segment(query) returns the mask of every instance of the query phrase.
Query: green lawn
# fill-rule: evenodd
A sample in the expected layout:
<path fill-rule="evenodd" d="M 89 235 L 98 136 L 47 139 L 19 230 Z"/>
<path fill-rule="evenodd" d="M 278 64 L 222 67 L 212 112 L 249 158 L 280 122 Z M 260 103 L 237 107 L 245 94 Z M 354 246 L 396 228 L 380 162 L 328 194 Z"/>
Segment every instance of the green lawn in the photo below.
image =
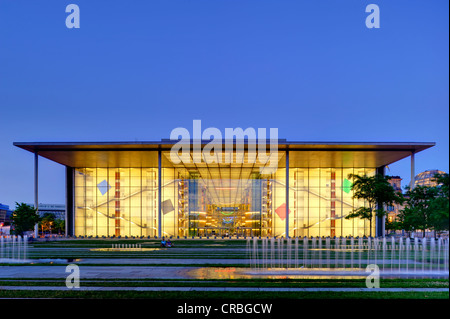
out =
<path fill-rule="evenodd" d="M 0 291 L 0 298 L 75 298 L 98 299 L 179 299 L 187 300 L 198 299 L 222 299 L 231 300 L 254 299 L 266 299 L 270 300 L 279 299 L 449 299 L 449 292 L 275 292 L 247 292 L 243 291 L 229 292 L 149 292 L 123 291 L 44 291 Z"/>

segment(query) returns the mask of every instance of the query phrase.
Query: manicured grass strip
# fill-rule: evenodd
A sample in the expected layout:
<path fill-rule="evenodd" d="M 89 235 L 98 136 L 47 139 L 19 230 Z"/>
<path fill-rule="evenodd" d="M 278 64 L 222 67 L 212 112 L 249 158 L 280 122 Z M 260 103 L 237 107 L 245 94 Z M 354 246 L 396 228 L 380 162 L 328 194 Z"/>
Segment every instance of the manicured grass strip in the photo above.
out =
<path fill-rule="evenodd" d="M 0 291 L 0 298 L 68 298 L 97 299 L 180 299 L 188 300 L 205 299 L 233 299 L 237 300 L 242 299 L 449 299 L 449 292 L 292 292 L 247 292 L 243 291 L 225 292 L 215 292 L 211 291 L 207 292 L 170 292 L 166 291 L 162 292 L 111 291 L 41 291 Z"/>

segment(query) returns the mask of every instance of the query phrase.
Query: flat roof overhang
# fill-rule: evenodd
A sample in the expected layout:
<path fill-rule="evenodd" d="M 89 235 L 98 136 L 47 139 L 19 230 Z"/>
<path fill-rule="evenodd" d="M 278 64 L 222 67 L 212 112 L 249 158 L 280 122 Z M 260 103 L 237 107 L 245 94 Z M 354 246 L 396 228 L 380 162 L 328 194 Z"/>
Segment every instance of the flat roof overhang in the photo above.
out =
<path fill-rule="evenodd" d="M 434 146 L 435 142 L 289 142 L 283 139 L 278 139 L 278 151 L 282 152 L 290 150 L 290 167 L 379 167 L 387 165 Z M 149 156 L 149 152 L 158 150 L 169 151 L 177 141 L 161 140 L 162 141 L 138 142 L 18 142 L 12 143 L 18 147 L 58 163 L 70 167 L 158 167 L 157 156 Z M 202 141 L 202 145 L 206 145 L 210 141 Z M 244 149 L 248 148 L 249 143 L 245 142 Z"/>

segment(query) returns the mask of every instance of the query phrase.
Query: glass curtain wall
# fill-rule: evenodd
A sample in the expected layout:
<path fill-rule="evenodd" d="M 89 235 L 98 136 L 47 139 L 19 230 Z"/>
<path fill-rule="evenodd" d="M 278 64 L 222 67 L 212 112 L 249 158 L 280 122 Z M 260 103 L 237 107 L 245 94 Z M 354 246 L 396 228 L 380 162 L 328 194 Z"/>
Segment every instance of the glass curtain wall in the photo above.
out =
<path fill-rule="evenodd" d="M 74 176 L 75 236 L 156 236 L 158 232 L 158 168 L 76 168 Z"/>
<path fill-rule="evenodd" d="M 328 236 L 332 237 L 337 236 L 367 236 L 370 234 L 369 225 L 369 221 L 356 218 L 348 220 L 344 218 L 354 209 L 365 205 L 364 200 L 357 200 L 353 199 L 353 193 L 351 190 L 352 182 L 348 177 L 349 174 L 365 175 L 372 176 L 376 173 L 376 168 L 296 168 L 290 167 L 289 173 L 290 193 L 289 206 L 291 213 L 289 221 L 290 236 Z M 375 235 L 375 217 L 372 222 L 372 235 Z"/>
<path fill-rule="evenodd" d="M 274 170 L 260 172 L 264 164 L 250 162 L 246 152 L 243 162 L 227 164 L 221 163 L 172 163 L 169 152 L 163 151 L 161 170 L 161 225 L 158 224 L 158 167 L 136 168 L 75 168 L 74 173 L 74 192 L 75 236 L 158 236 L 159 226 L 163 236 L 263 236 L 275 237 L 286 236 L 286 179 L 285 152 L 278 152 L 278 165 Z M 289 173 L 289 236 L 358 236 L 369 235 L 369 221 L 357 218 L 349 220 L 344 219 L 353 209 L 366 205 L 363 201 L 353 200 L 351 188 L 352 181 L 347 178 L 349 174 L 374 175 L 376 170 L 372 168 L 334 168 L 294 167 L 290 166 Z M 372 234 L 375 234 L 375 219 L 372 223 Z M 153 157 L 157 158 L 157 152 L 151 152 Z"/>
<path fill-rule="evenodd" d="M 191 162 L 174 163 L 171 159 L 170 151 L 162 152 L 162 166 L 161 170 L 162 180 L 162 234 L 168 236 L 280 236 L 285 230 L 285 215 L 282 211 L 285 206 L 285 168 L 281 166 L 267 174 L 259 169 L 266 164 L 249 160 L 248 152 L 244 152 L 243 160 L 239 163 L 235 160 L 231 163 L 225 163 L 218 158 L 215 162 L 207 163 L 203 160 L 199 163 L 194 163 L 191 156 Z M 284 152 L 278 156 L 280 164 L 284 162 Z"/>

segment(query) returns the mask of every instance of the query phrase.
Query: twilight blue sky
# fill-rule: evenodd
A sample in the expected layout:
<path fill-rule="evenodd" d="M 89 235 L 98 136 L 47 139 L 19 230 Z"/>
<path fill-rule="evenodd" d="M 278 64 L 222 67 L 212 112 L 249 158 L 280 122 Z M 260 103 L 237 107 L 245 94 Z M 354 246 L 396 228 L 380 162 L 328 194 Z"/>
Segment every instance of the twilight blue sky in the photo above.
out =
<path fill-rule="evenodd" d="M 26 0 L 0 0 L 0 202 L 14 206 L 14 201 L 33 202 L 33 155 L 13 146 L 14 141 L 141 141 L 167 138 L 174 127 L 182 126 L 192 131 L 192 119 L 201 119 L 203 128 L 216 127 L 223 132 L 226 127 L 279 128 L 279 137 L 301 141 L 399 141 L 436 142 L 438 146 L 416 155 L 416 173 L 433 168 L 449 171 L 449 41 L 449 2 L 445 0 L 326 0 L 305 1 L 293 0 L 154 0 L 148 1 Z M 40 203 L 64 203 L 64 168 L 42 158 L 40 162 Z M 369 29 L 365 27 L 366 6 L 371 3 L 379 5 L 381 13 L 381 29 Z M 79 4 L 81 14 L 81 29 L 67 29 L 65 7 L 71 3 Z M 403 176 L 403 186 L 409 182 L 409 158 L 390 166 L 388 174 Z"/>

